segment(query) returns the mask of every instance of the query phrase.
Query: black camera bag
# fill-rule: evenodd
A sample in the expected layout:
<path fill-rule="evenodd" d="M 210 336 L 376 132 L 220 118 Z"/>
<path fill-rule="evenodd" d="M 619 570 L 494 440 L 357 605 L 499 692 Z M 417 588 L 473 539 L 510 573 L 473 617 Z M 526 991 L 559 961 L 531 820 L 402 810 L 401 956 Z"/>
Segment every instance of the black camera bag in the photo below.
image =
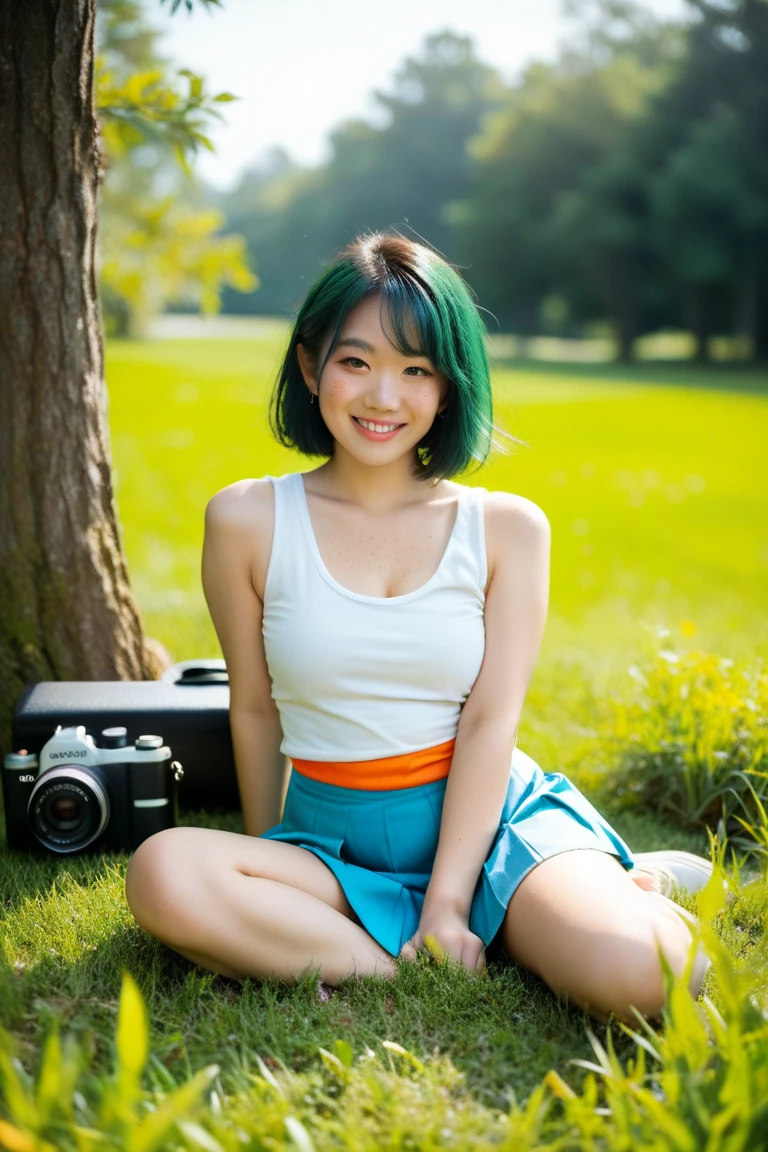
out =
<path fill-rule="evenodd" d="M 142 734 L 159 734 L 185 772 L 178 786 L 179 807 L 234 810 L 240 807 L 229 721 L 229 685 L 225 662 L 221 659 L 185 660 L 166 669 L 159 681 L 41 682 L 26 688 L 17 701 L 12 726 L 12 752 L 24 748 L 37 754 L 59 726 L 84 725 L 98 747 L 102 728 L 120 725 L 126 727 L 129 744 Z"/>

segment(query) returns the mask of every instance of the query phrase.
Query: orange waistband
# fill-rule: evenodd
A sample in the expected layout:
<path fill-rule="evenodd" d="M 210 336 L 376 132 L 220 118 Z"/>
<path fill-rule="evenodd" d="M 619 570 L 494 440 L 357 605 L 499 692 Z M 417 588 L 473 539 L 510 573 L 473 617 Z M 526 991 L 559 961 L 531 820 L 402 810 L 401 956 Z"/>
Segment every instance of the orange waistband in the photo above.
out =
<path fill-rule="evenodd" d="M 447 777 L 451 765 L 455 743 L 455 738 L 435 746 L 406 754 L 356 762 L 337 762 L 315 761 L 290 758 L 293 766 L 300 774 L 325 783 L 356 789 L 381 790 L 405 788 L 430 783 Z"/>

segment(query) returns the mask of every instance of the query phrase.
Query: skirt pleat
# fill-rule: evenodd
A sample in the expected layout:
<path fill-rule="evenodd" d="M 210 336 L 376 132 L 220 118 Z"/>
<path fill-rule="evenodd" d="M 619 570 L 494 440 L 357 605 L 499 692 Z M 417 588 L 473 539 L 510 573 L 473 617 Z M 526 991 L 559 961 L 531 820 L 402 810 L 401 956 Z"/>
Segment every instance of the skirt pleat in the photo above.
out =
<path fill-rule="evenodd" d="M 437 848 L 447 778 L 419 786 L 384 791 L 345 788 L 312 779 L 292 769 L 281 823 L 263 833 L 263 837 L 291 843 L 312 852 L 333 871 L 362 927 L 393 957 L 417 930 Z M 558 772 L 545 774 L 532 758 L 516 747 L 511 762 L 509 783 L 497 832 L 479 875 L 470 910 L 469 927 L 488 946 L 498 932 L 515 889 L 529 871 L 544 859 L 560 853 L 585 848 L 613 853 L 628 871 L 635 865 L 627 844 L 566 776 Z"/>

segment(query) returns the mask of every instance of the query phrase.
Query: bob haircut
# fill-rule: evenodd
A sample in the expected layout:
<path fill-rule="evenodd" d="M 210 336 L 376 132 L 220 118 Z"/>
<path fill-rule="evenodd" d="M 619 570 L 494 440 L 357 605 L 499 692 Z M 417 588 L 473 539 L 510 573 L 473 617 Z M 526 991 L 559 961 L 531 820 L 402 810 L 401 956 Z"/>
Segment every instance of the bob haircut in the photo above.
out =
<path fill-rule="evenodd" d="M 348 312 L 370 295 L 381 294 L 383 322 L 388 321 L 390 343 L 403 355 L 424 355 L 448 381 L 447 405 L 442 418 L 438 418 L 418 444 L 414 474 L 419 480 L 450 478 L 466 471 L 473 459 L 481 466 L 489 455 L 494 427 L 489 365 L 485 347 L 485 328 L 469 289 L 459 273 L 435 251 L 400 235 L 375 232 L 360 236 L 347 246 L 311 287 L 297 315 L 290 340 L 270 402 L 269 419 L 272 433 L 281 444 L 309 455 L 333 456 L 335 443 L 316 405 L 312 405 L 295 350 L 301 343 L 317 361 L 323 343 L 331 332 L 331 345 L 317 373 L 318 383 L 339 339 Z"/>

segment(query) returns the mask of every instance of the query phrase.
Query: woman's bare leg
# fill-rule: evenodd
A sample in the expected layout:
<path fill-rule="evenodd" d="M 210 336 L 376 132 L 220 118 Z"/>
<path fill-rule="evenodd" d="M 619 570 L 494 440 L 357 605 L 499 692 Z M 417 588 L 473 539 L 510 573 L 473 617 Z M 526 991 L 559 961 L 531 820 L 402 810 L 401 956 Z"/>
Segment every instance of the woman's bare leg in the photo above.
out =
<path fill-rule="evenodd" d="M 318 967 L 323 980 L 332 986 L 348 975 L 375 975 L 392 979 L 396 972 L 395 960 L 359 923 L 332 871 L 315 854 L 292 844 L 217 830 L 175 827 L 144 840 L 131 859 L 126 877 L 126 897 L 137 922 L 146 930 L 199 965 L 234 979 L 274 977 L 291 982 Z"/>
<path fill-rule="evenodd" d="M 648 1018 L 658 1018 L 664 1001 L 663 972 L 657 952 L 657 941 L 676 975 L 683 971 L 691 943 L 691 925 L 696 919 L 662 894 L 641 888 L 613 855 L 595 850 L 576 850 L 559 854 L 538 864 L 520 883 L 510 902 L 501 931 L 501 941 L 509 957 L 542 978 L 558 996 L 570 999 L 603 1022 L 611 1012 L 630 1025 L 638 1024 L 629 1005 L 633 1004 Z M 692 995 L 697 996 L 710 961 L 699 948 L 689 987 Z"/>

